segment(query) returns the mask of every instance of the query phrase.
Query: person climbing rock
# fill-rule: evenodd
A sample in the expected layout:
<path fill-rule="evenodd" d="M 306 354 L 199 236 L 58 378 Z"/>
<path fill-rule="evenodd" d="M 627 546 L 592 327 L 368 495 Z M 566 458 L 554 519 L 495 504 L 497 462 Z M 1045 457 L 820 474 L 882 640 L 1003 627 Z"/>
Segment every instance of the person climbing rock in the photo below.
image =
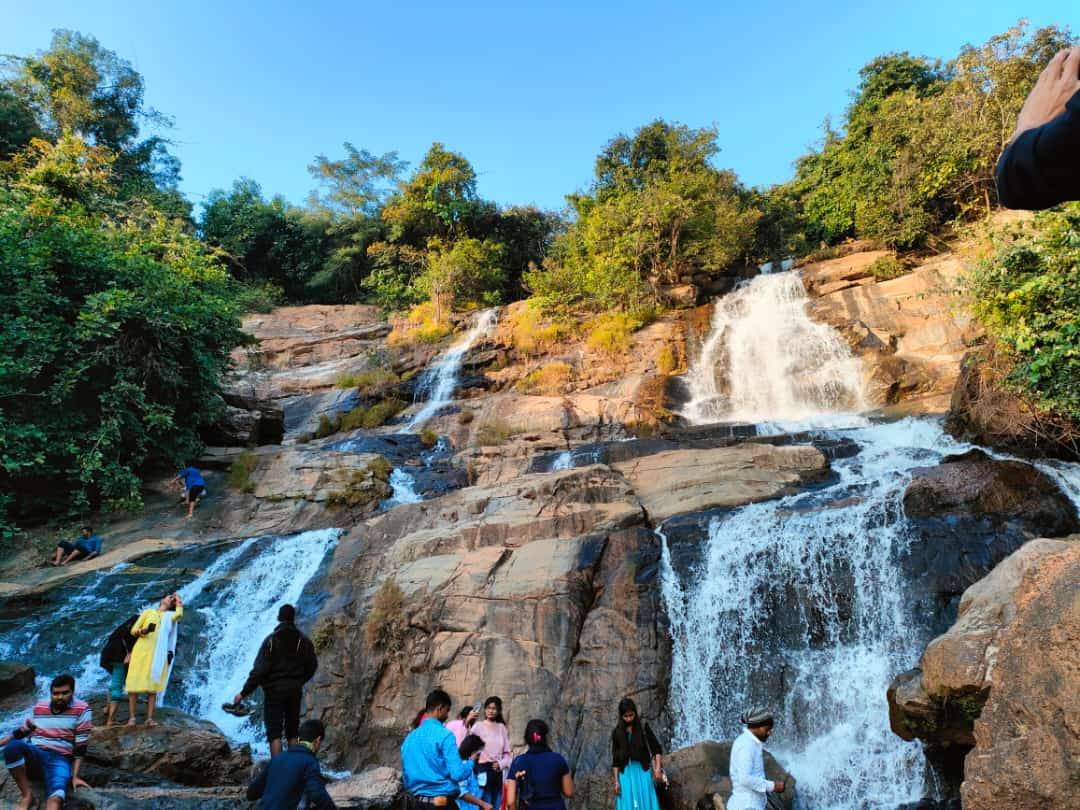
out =
<path fill-rule="evenodd" d="M 88 746 L 92 727 L 92 717 L 89 705 L 75 697 L 75 679 L 69 673 L 55 677 L 50 686 L 50 699 L 38 702 L 33 708 L 30 716 L 7 740 L 3 750 L 6 765 L 20 792 L 19 810 L 27 810 L 35 804 L 27 772 L 28 765 L 43 774 L 47 798 L 45 810 L 60 810 L 65 801 L 69 781 L 74 792 L 81 787 L 90 787 L 78 774 Z"/>
<path fill-rule="evenodd" d="M 148 703 L 146 726 L 156 726 L 153 716 L 158 696 L 165 692 L 174 659 L 177 637 L 177 624 L 183 616 L 183 601 L 177 592 L 163 596 L 157 608 L 144 609 L 129 633 L 137 639 L 132 652 L 125 684 L 129 705 L 129 726 L 136 726 L 136 708 L 138 695 L 146 694 Z"/>
<path fill-rule="evenodd" d="M 785 788 L 784 782 L 765 779 L 763 745 L 772 732 L 774 724 L 773 714 L 766 709 L 754 708 L 743 713 L 739 721 L 745 726 L 744 730 L 734 741 L 731 749 L 729 770 L 733 791 L 727 805 L 728 810 L 763 810 L 766 806 L 768 792 L 782 793 Z"/>
<path fill-rule="evenodd" d="M 477 781 L 475 771 L 471 769 L 466 778 L 459 782 L 459 796 L 460 802 L 470 804 L 482 810 L 493 810 L 492 805 L 482 799 L 482 790 Z M 484 740 L 476 735 L 467 733 L 458 746 L 459 755 L 463 761 L 470 761 L 474 767 L 484 746 Z"/>
<path fill-rule="evenodd" d="M 75 560 L 82 559 L 88 560 L 101 555 L 103 541 L 98 535 L 94 534 L 91 526 L 82 526 L 81 536 L 73 542 L 61 541 L 56 546 L 54 557 L 50 562 L 55 566 L 63 566 Z"/>
<path fill-rule="evenodd" d="M 635 703 L 629 698 L 624 698 L 618 705 L 619 720 L 612 732 L 612 763 L 617 810 L 660 810 L 655 783 L 662 778 L 662 750 L 657 739 L 648 724 L 642 722 Z"/>
<path fill-rule="evenodd" d="M 1042 72 L 1024 104 L 1009 143 L 999 159 L 997 170 L 998 197 L 1004 207 L 1016 209 L 1045 209 L 1064 201 L 1080 199 L 1080 47 L 1073 47 L 1057 53 Z"/>
<path fill-rule="evenodd" d="M 206 485 L 200 471 L 191 465 L 180 470 L 175 480 L 184 488 L 184 502 L 188 508 L 187 518 L 191 518 L 195 507 L 206 494 Z"/>
<path fill-rule="evenodd" d="M 526 725 L 524 736 L 527 751 L 515 758 L 510 766 L 507 784 L 507 810 L 516 810 L 521 805 L 530 810 L 565 810 L 565 799 L 573 798 L 574 784 L 568 764 L 563 756 L 551 750 L 548 744 L 549 726 L 542 719 L 530 719 Z"/>
<path fill-rule="evenodd" d="M 499 696 L 491 696 L 486 699 L 483 706 L 484 712 L 483 719 L 473 724 L 472 733 L 484 739 L 485 745 L 476 768 L 478 781 L 483 791 L 483 798 L 498 810 L 502 801 L 502 790 L 504 775 L 512 760 L 512 754 L 507 726 L 503 713 L 503 703 Z"/>
<path fill-rule="evenodd" d="M 102 650 L 99 661 L 100 665 L 110 675 L 109 694 L 110 701 L 107 705 L 105 727 L 111 726 L 115 719 L 119 701 L 123 699 L 126 675 L 136 641 L 130 632 L 140 617 L 133 615 L 111 633 Z"/>
<path fill-rule="evenodd" d="M 466 779 L 473 768 L 472 760 L 462 760 L 453 735 L 444 725 L 449 716 L 452 703 L 450 696 L 440 688 L 428 694 L 425 705 L 426 717 L 419 726 L 408 734 L 401 746 L 401 754 L 404 786 L 407 793 L 407 810 L 431 810 L 435 808 L 456 808 L 460 790 L 459 783 Z"/>
<path fill-rule="evenodd" d="M 248 801 L 258 801 L 260 810 L 296 810 L 302 799 L 306 799 L 306 807 L 316 810 L 335 810 L 336 806 L 326 789 L 317 757 L 317 753 L 325 737 L 326 730 L 322 722 L 315 719 L 309 719 L 299 726 L 298 741 L 291 743 L 287 751 L 272 759 L 269 763 L 249 785 L 246 794 Z"/>
<path fill-rule="evenodd" d="M 262 642 L 249 675 L 240 693 L 235 696 L 233 706 L 240 704 L 259 687 L 263 690 L 265 726 L 272 758 L 282 752 L 282 737 L 286 738 L 290 746 L 296 745 L 303 686 L 314 676 L 318 666 L 317 656 L 313 643 L 295 625 L 295 608 L 288 603 L 280 607 L 277 616 L 278 625 Z"/>

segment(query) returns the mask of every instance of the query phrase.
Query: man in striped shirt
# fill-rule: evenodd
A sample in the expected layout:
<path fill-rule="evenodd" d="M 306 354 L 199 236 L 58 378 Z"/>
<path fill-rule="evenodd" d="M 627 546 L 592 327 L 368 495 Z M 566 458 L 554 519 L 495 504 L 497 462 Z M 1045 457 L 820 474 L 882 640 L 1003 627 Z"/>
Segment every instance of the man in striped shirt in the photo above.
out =
<path fill-rule="evenodd" d="M 29 810 L 33 802 L 27 770 L 28 764 L 43 774 L 47 798 L 46 810 L 60 810 L 66 796 L 68 782 L 72 782 L 73 790 L 90 786 L 79 777 L 79 770 L 88 745 L 92 725 L 90 708 L 87 703 L 74 697 L 75 681 L 70 674 L 62 674 L 53 680 L 50 689 L 50 700 L 38 702 L 33 708 L 31 716 L 17 729 L 4 747 L 5 762 L 21 793 L 20 810 Z"/>

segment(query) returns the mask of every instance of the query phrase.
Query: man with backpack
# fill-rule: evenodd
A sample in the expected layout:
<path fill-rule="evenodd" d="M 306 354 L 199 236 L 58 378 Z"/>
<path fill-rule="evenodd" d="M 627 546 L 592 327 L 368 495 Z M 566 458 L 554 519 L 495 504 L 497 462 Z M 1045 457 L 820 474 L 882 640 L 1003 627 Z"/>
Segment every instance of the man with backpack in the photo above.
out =
<path fill-rule="evenodd" d="M 264 698 L 264 717 L 272 758 L 282 752 L 282 735 L 291 747 L 297 744 L 303 685 L 312 678 L 317 669 L 318 663 L 313 643 L 295 625 L 295 607 L 286 603 L 278 611 L 278 625 L 261 645 L 253 667 L 241 691 L 234 699 L 232 709 L 235 713 L 245 698 L 261 687 Z"/>

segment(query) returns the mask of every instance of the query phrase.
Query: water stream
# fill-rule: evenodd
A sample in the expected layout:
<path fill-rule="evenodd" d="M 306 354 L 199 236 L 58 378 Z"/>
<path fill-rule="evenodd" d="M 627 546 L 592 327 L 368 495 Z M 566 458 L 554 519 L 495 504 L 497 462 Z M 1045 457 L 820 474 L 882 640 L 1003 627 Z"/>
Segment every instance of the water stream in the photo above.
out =
<path fill-rule="evenodd" d="M 165 591 L 178 590 L 185 601 L 174 670 L 163 703 L 216 723 L 235 741 L 252 743 L 257 751 L 265 747 L 257 717 L 241 719 L 222 713 L 220 706 L 239 691 L 264 637 L 275 627 L 277 608 L 285 602 L 303 605 L 305 587 L 318 570 L 340 533 L 336 528 L 282 536 L 260 536 L 226 545 L 198 546 L 150 555 L 132 563 L 122 563 L 108 570 L 83 576 L 50 590 L 28 618 L 25 610 L 0 617 L 0 659 L 15 659 L 32 665 L 38 674 L 39 690 L 43 695 L 52 676 L 66 670 L 75 676 L 79 695 L 88 696 L 107 690 L 107 675 L 98 664 L 100 649 L 110 632 L 130 616 L 157 603 Z"/>
<path fill-rule="evenodd" d="M 750 422 L 790 430 L 803 429 L 810 426 L 866 424 L 857 414 L 866 410 L 860 360 L 853 356 L 844 340 L 829 326 L 812 321 L 806 310 L 807 298 L 800 276 L 795 272 L 781 272 L 757 276 L 716 301 L 710 331 L 689 371 L 684 378 L 690 398 L 680 413 L 689 423 Z"/>

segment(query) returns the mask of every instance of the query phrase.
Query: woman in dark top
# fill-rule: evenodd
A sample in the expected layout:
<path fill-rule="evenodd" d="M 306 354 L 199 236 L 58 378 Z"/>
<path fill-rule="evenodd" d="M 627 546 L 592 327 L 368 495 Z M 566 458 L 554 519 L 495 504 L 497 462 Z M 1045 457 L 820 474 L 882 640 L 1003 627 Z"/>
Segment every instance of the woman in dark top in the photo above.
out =
<path fill-rule="evenodd" d="M 527 752 L 515 758 L 510 767 L 506 793 L 508 810 L 565 810 L 565 798 L 573 797 L 574 787 L 568 764 L 561 755 L 550 750 L 548 743 L 549 726 L 543 720 L 533 719 L 526 724 L 524 740 L 528 748 Z"/>
<path fill-rule="evenodd" d="M 649 726 L 641 722 L 635 703 L 630 698 L 624 698 L 618 705 L 620 719 L 612 733 L 612 763 L 617 810 L 660 810 L 655 785 L 662 772 L 662 751 L 658 741 Z"/>

